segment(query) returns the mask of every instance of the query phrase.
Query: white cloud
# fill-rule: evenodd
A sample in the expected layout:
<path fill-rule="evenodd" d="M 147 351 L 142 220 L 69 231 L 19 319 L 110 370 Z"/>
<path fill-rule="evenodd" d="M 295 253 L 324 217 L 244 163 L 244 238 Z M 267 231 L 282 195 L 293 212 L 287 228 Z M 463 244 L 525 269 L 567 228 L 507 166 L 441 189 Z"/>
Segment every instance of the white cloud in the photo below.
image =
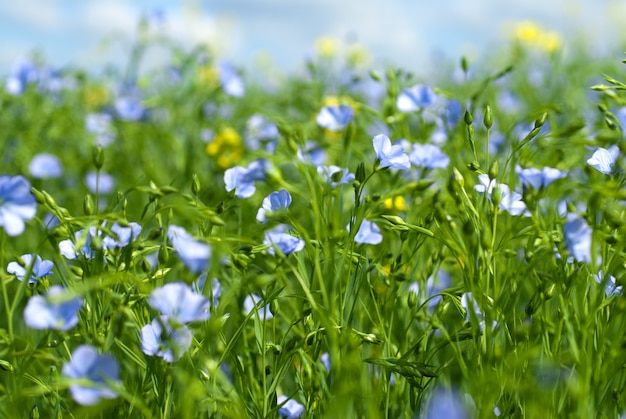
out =
<path fill-rule="evenodd" d="M 59 6 L 57 2 L 52 0 L 30 0 L 28 1 L 8 1 L 3 4 L 3 11 L 4 19 L 19 23 L 26 27 L 32 27 L 41 30 L 57 31 L 63 29 L 65 22 L 64 16 L 61 14 Z"/>

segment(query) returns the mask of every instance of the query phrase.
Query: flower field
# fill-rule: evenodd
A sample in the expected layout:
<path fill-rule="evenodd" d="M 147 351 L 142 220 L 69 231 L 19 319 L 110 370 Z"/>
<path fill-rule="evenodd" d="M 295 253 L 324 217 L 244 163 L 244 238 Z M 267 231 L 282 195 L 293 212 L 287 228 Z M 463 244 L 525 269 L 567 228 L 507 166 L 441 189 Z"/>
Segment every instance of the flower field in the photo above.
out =
<path fill-rule="evenodd" d="M 626 196 L 624 171 L 626 104 L 622 57 L 593 58 L 582 48 L 565 50 L 557 36 L 524 24 L 505 49 L 476 61 L 442 62 L 436 74 L 418 76 L 400 68 L 370 69 L 352 49 L 342 53 L 325 43 L 299 73 L 278 76 L 261 69 L 243 69 L 202 47 L 189 51 L 172 46 L 171 65 L 142 72 L 141 54 L 155 39 L 141 35 L 127 66 L 95 75 L 76 68 L 55 69 L 36 59 L 20 61 L 2 83 L 0 94 L 0 145 L 3 149 L 0 182 L 0 418 L 198 418 L 347 418 L 618 417 L 626 412 L 626 300 L 621 289 L 626 276 Z"/>

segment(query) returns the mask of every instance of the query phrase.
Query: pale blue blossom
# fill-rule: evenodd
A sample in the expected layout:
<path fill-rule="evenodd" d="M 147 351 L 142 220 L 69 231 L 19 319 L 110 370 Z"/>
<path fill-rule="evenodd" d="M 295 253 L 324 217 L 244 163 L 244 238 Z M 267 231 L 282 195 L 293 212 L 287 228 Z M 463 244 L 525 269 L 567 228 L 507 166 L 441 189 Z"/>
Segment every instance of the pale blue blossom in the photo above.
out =
<path fill-rule="evenodd" d="M 444 389 L 443 387 L 436 387 L 429 401 L 425 417 L 427 419 L 466 419 L 470 417 L 466 410 L 463 400 L 457 391 Z"/>
<path fill-rule="evenodd" d="M 270 310 L 270 305 L 268 304 L 262 307 L 259 305 L 261 302 L 261 298 L 255 294 L 251 294 L 246 297 L 243 304 L 243 310 L 246 315 L 250 314 L 255 310 L 257 310 L 260 320 L 268 320 L 274 317 Z"/>
<path fill-rule="evenodd" d="M 137 239 L 143 228 L 137 222 L 130 222 L 128 226 L 124 227 L 115 222 L 111 227 L 110 230 L 116 237 L 107 236 L 102 239 L 102 246 L 108 250 L 124 247 Z"/>
<path fill-rule="evenodd" d="M 292 253 L 300 251 L 304 249 L 305 243 L 303 239 L 293 236 L 285 231 L 286 229 L 286 225 L 278 225 L 273 229 L 266 232 L 263 244 L 270 245 L 270 247 L 266 250 L 272 255 L 276 256 L 275 248 L 278 248 L 285 256 L 289 256 Z"/>
<path fill-rule="evenodd" d="M 112 143 L 115 139 L 115 133 L 112 124 L 112 116 L 106 113 L 90 113 L 86 115 L 85 126 L 88 132 L 96 135 L 96 144 L 106 147 Z"/>
<path fill-rule="evenodd" d="M 124 95 L 126 96 L 121 96 L 116 99 L 114 105 L 116 113 L 119 119 L 127 121 L 139 121 L 143 118 L 145 114 L 145 110 L 143 106 L 142 101 L 138 96 L 134 95 Z"/>
<path fill-rule="evenodd" d="M 70 393 L 75 401 L 82 405 L 96 405 L 101 398 L 109 399 L 113 399 L 117 397 L 116 391 L 108 384 L 112 382 L 117 385 L 121 385 L 121 381 L 119 377 L 119 366 L 116 360 L 111 355 L 105 354 L 100 355 L 95 347 L 85 345 L 81 345 L 74 350 L 70 361 L 64 365 L 62 372 L 64 377 L 75 380 L 81 380 L 80 384 L 70 384 L 69 389 Z M 85 380 L 91 382 L 87 384 L 81 383 Z"/>
<path fill-rule="evenodd" d="M 50 287 L 45 295 L 35 295 L 30 298 L 24 310 L 24 320 L 27 326 L 33 329 L 52 329 L 66 331 L 77 325 L 79 320 L 78 313 L 83 304 L 83 298 L 70 295 L 62 286 L 55 285 Z"/>
<path fill-rule="evenodd" d="M 524 186 L 532 186 L 536 191 L 547 187 L 556 180 L 566 177 L 567 173 L 551 167 L 545 167 L 541 170 L 536 168 L 523 168 L 516 164 L 515 172 Z"/>
<path fill-rule="evenodd" d="M 426 85 L 418 84 L 404 90 L 398 95 L 396 103 L 398 110 L 405 113 L 417 111 L 421 109 L 426 108 L 434 104 L 437 99 L 437 96 L 432 89 Z"/>
<path fill-rule="evenodd" d="M 516 192 L 510 190 L 509 185 L 498 183 L 494 180 L 490 179 L 487 174 L 482 174 L 478 176 L 480 184 L 474 186 L 475 190 L 481 193 L 486 193 L 489 199 L 491 199 L 493 190 L 497 185 L 500 189 L 501 195 L 501 200 L 499 204 L 499 208 L 505 210 L 514 216 L 522 215 L 526 216 L 530 216 L 525 203 L 522 200 L 522 195 Z"/>
<path fill-rule="evenodd" d="M 425 168 L 425 169 L 446 168 L 448 167 L 450 160 L 446 154 L 442 152 L 440 148 L 435 145 L 429 144 L 418 144 L 412 144 L 409 155 L 409 159 L 412 165 Z"/>
<path fill-rule="evenodd" d="M 45 153 L 41 153 L 34 156 L 29 164 L 29 173 L 35 178 L 58 178 L 64 173 L 59 159 L 54 155 Z"/>
<path fill-rule="evenodd" d="M 159 288 L 155 288 L 150 295 L 148 301 L 151 307 L 157 310 L 162 314 L 175 321 L 181 323 L 186 323 L 205 320 L 209 318 L 209 301 L 202 295 L 191 290 L 188 285 L 182 282 L 167 284 Z"/>
<path fill-rule="evenodd" d="M 291 419 L 297 419 L 301 417 L 304 412 L 305 408 L 302 404 L 293 399 L 288 399 L 285 395 L 281 395 L 277 397 L 277 403 L 280 407 L 278 412 L 279 416 L 284 418 Z"/>
<path fill-rule="evenodd" d="M 144 353 L 151 356 L 157 356 L 163 358 L 166 362 L 171 363 L 181 358 L 187 351 L 190 347 L 192 342 L 192 334 L 188 327 L 183 324 L 179 324 L 166 316 L 159 316 L 150 323 L 142 327 L 141 332 L 141 348 Z"/>
<path fill-rule="evenodd" d="M 386 136 L 381 134 L 373 137 L 373 145 L 376 156 L 379 163 L 379 168 L 383 169 L 388 167 L 392 169 L 408 170 L 410 167 L 410 162 L 409 157 L 406 153 L 405 149 L 400 145 L 391 145 L 391 140 Z"/>
<path fill-rule="evenodd" d="M 258 222 L 266 223 L 266 215 L 269 213 L 282 210 L 286 210 L 291 204 L 292 198 L 288 191 L 283 189 L 283 190 L 273 192 L 263 200 L 262 207 L 258 210 L 256 218 Z"/>
<path fill-rule="evenodd" d="M 199 273 L 209 267 L 212 253 L 211 248 L 208 244 L 202 242 L 194 239 L 184 228 L 174 225 L 170 225 L 168 231 L 168 237 L 174 249 L 187 268 L 194 273 Z"/>
<path fill-rule="evenodd" d="M 364 219 L 361 224 L 354 238 L 354 241 L 359 244 L 367 244 L 376 245 L 381 243 L 383 239 L 380 228 L 373 222 Z M 350 226 L 348 225 L 348 231 Z"/>
<path fill-rule="evenodd" d="M 246 168 L 240 166 L 236 166 L 225 171 L 224 176 L 225 189 L 229 192 L 235 190 L 235 196 L 242 198 L 247 198 L 253 195 L 256 190 L 255 182 L 266 178 L 267 162 L 262 159 L 251 162 Z"/>
<path fill-rule="evenodd" d="M 597 274 L 592 275 L 596 283 L 600 286 L 604 285 L 604 290 L 607 297 L 615 296 L 621 294 L 622 290 L 622 286 L 620 284 L 618 287 L 615 276 L 609 275 L 605 278 L 604 271 L 600 270 Z"/>
<path fill-rule="evenodd" d="M 332 131 L 340 131 L 344 129 L 353 118 L 354 110 L 349 105 L 340 105 L 338 106 L 326 106 L 321 109 L 316 118 L 316 122 L 320 127 L 328 129 Z"/>
<path fill-rule="evenodd" d="M 35 199 L 31 192 L 31 184 L 22 176 L 0 176 L 0 225 L 9 236 L 17 236 L 23 233 L 25 226 L 25 221 L 34 218 L 37 208 L 37 204 Z"/>
<path fill-rule="evenodd" d="M 297 156 L 300 161 L 306 164 L 311 164 L 317 166 L 325 164 L 327 157 L 326 153 L 323 148 L 316 143 L 312 141 L 306 141 L 303 148 L 298 147 L 297 152 Z"/>
<path fill-rule="evenodd" d="M 90 192 L 95 193 L 104 194 L 108 194 L 112 192 L 114 188 L 115 184 L 115 180 L 112 176 L 105 172 L 89 171 L 85 176 L 84 180 L 85 184 Z"/>
<path fill-rule="evenodd" d="M 43 260 L 39 255 L 29 254 L 25 254 L 20 257 L 22 263 L 14 262 L 10 262 L 7 267 L 8 272 L 15 275 L 18 280 L 22 281 L 30 269 L 29 284 L 36 284 L 39 279 L 53 274 L 52 269 L 54 265 L 52 261 L 48 260 Z"/>
<path fill-rule="evenodd" d="M 245 87 L 242 79 L 232 64 L 227 61 L 220 61 L 217 66 L 220 83 L 223 90 L 229 96 L 240 98 L 245 94 Z"/>
<path fill-rule="evenodd" d="M 217 278 L 212 278 L 211 283 L 212 308 L 217 308 L 219 299 L 221 295 L 221 284 Z M 206 283 L 207 277 L 207 273 L 202 273 L 194 282 L 190 287 L 191 290 L 199 294 L 203 294 Z"/>
<path fill-rule="evenodd" d="M 318 166 L 317 169 L 318 174 L 323 178 L 326 183 L 330 184 L 331 187 L 336 187 L 339 185 L 346 184 L 351 182 L 355 179 L 355 175 L 349 172 L 348 168 L 343 168 L 333 165 L 328 166 Z"/>
<path fill-rule="evenodd" d="M 267 120 L 263 115 L 255 114 L 246 121 L 246 143 L 251 150 L 258 150 L 263 145 L 266 152 L 274 153 L 275 151 L 279 136 L 279 131 L 277 125 Z"/>
<path fill-rule="evenodd" d="M 587 161 L 587 165 L 588 164 L 597 170 L 604 174 L 610 175 L 613 171 L 615 166 L 616 161 L 619 155 L 619 147 L 614 145 L 609 148 L 608 150 L 603 148 L 598 148 L 593 154 Z"/>
<path fill-rule="evenodd" d="M 575 214 L 567 214 L 567 221 L 563 227 L 565 242 L 568 250 L 575 260 L 582 262 L 590 263 L 591 261 L 592 230 L 583 218 Z"/>
<path fill-rule="evenodd" d="M 87 259 L 94 259 L 96 249 L 92 248 L 92 239 L 102 234 L 93 226 L 88 230 L 80 230 L 74 233 L 74 239 L 68 239 L 64 240 L 59 243 L 59 250 L 61 254 L 69 260 L 74 260 L 81 255 Z"/>

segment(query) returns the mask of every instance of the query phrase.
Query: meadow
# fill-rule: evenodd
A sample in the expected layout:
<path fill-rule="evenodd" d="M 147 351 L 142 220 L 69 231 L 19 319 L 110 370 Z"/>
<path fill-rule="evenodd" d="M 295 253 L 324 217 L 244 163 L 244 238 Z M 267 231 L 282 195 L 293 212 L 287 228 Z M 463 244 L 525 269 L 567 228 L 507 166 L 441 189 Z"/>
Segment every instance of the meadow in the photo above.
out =
<path fill-rule="evenodd" d="M 246 69 L 215 55 L 204 45 L 188 51 L 171 44 L 172 62 L 163 68 L 142 71 L 142 53 L 158 40 L 143 23 L 126 67 L 95 75 L 77 68 L 54 69 L 36 58 L 19 62 L 0 90 L 0 284 L 0 418 L 64 418 L 423 418 L 554 417 L 615 418 L 626 413 L 626 301 L 621 288 L 626 275 L 626 214 L 623 163 L 626 109 L 623 56 L 596 58 L 583 46 L 565 48 L 558 36 L 526 22 L 505 48 L 474 60 L 442 61 L 436 74 L 417 75 L 400 68 L 371 69 L 362 48 L 324 39 L 298 73 L 277 76 L 266 69 Z"/>

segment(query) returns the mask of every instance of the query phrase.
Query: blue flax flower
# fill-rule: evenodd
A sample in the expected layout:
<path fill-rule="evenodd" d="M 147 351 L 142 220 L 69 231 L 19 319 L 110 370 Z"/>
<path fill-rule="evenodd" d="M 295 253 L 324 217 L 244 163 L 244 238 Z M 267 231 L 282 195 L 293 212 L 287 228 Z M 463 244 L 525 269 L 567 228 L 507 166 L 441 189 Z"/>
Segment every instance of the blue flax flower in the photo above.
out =
<path fill-rule="evenodd" d="M 554 168 L 546 167 L 540 170 L 536 168 L 522 168 L 518 165 L 516 165 L 515 171 L 524 186 L 532 186 L 535 190 L 539 190 L 548 186 L 555 181 L 564 177 L 568 174 L 566 173 Z"/>
<path fill-rule="evenodd" d="M 435 145 L 429 144 L 412 144 L 409 156 L 410 161 L 412 165 L 428 169 L 441 168 L 447 168 L 449 164 L 450 160 L 446 154 L 442 152 L 440 148 Z"/>
<path fill-rule="evenodd" d="M 64 173 L 60 162 L 58 158 L 51 154 L 41 153 L 34 156 L 29 164 L 29 171 L 34 178 L 58 178 Z"/>
<path fill-rule="evenodd" d="M 326 153 L 322 147 L 318 144 L 312 141 L 306 141 L 303 148 L 298 147 L 297 152 L 297 156 L 299 160 L 303 163 L 307 164 L 311 164 L 317 166 L 323 165 L 326 161 L 327 157 Z"/>
<path fill-rule="evenodd" d="M 353 118 L 354 110 L 349 105 L 341 105 L 337 106 L 326 106 L 321 109 L 316 118 L 316 122 L 320 127 L 334 131 L 340 131 L 344 129 Z"/>
<path fill-rule="evenodd" d="M 115 133 L 112 124 L 112 116 L 106 113 L 91 113 L 86 115 L 85 124 L 86 129 L 90 133 L 96 135 L 96 144 L 100 145 L 103 147 L 110 145 L 115 139 Z"/>
<path fill-rule="evenodd" d="M 167 362 L 171 363 L 181 358 L 184 353 L 188 350 L 192 342 L 192 332 L 184 325 L 180 324 L 165 316 L 156 317 L 150 324 L 144 326 L 141 330 L 141 348 L 144 353 L 151 356 L 157 356 L 162 358 Z"/>
<path fill-rule="evenodd" d="M 69 260 L 74 260 L 81 255 L 87 259 L 93 259 L 95 256 L 95 250 L 92 246 L 92 239 L 101 234 L 102 233 L 92 226 L 89 230 L 80 230 L 74 233 L 74 240 L 68 239 L 59 242 L 59 250 L 61 254 Z"/>
<path fill-rule="evenodd" d="M 437 96 L 431 88 L 426 85 L 418 84 L 402 91 L 397 98 L 396 105 L 399 111 L 406 113 L 416 111 L 430 106 L 435 103 Z"/>
<path fill-rule="evenodd" d="M 588 164 L 597 170 L 604 174 L 610 175 L 613 172 L 616 161 L 619 155 L 619 150 L 618 146 L 611 146 L 608 150 L 603 148 L 598 148 L 593 154 L 587 161 L 587 165 Z"/>
<path fill-rule="evenodd" d="M 90 192 L 95 193 L 104 194 L 108 194 L 112 192 L 115 186 L 115 179 L 110 174 L 103 172 L 89 171 L 85 176 L 84 181 L 86 185 Z"/>
<path fill-rule="evenodd" d="M 291 419 L 297 419 L 301 417 L 304 412 L 305 408 L 302 404 L 293 399 L 288 399 L 285 395 L 280 395 L 277 399 L 277 403 L 280 407 L 278 412 L 279 416 L 284 418 Z"/>
<path fill-rule="evenodd" d="M 186 323 L 205 320 L 209 318 L 209 301 L 203 296 L 191 290 L 188 285 L 182 282 L 166 284 L 162 287 L 153 290 L 148 300 L 151 307 L 157 310 L 170 319 L 180 323 Z"/>
<path fill-rule="evenodd" d="M 244 313 L 247 315 L 251 313 L 251 312 L 257 308 L 259 317 L 263 320 L 268 320 L 274 317 L 270 310 L 270 306 L 268 303 L 265 307 L 260 307 L 259 304 L 261 302 L 261 298 L 255 294 L 251 294 L 246 297 L 243 304 Z"/>
<path fill-rule="evenodd" d="M 230 62 L 226 61 L 221 61 L 218 65 L 218 70 L 220 83 L 223 90 L 227 95 L 238 98 L 243 96 L 245 93 L 245 87 L 242 79 Z"/>
<path fill-rule="evenodd" d="M 276 211 L 284 210 L 288 208 L 292 202 L 292 198 L 288 191 L 283 189 L 284 190 L 273 192 L 263 200 L 262 207 L 258 210 L 256 218 L 259 222 L 265 223 L 267 213 L 270 213 Z"/>
<path fill-rule="evenodd" d="M 333 188 L 338 186 L 338 185 L 350 183 L 355 179 L 355 175 L 349 172 L 348 168 L 343 168 L 336 166 L 332 165 L 328 166 L 323 166 L 321 165 L 317 167 L 318 174 Z"/>
<path fill-rule="evenodd" d="M 354 241 L 359 244 L 369 244 L 376 245 L 381 243 L 383 239 L 380 229 L 376 224 L 372 222 L 367 220 L 363 220 L 354 238 Z M 348 225 L 348 231 L 350 226 Z"/>
<path fill-rule="evenodd" d="M 386 135 L 381 134 L 373 137 L 373 145 L 379 165 L 381 169 L 389 167 L 389 168 L 394 169 L 406 170 L 410 169 L 410 162 L 409 157 L 406 153 L 405 149 L 400 145 L 391 145 L 391 141 Z"/>
<path fill-rule="evenodd" d="M 9 236 L 16 236 L 22 234 L 25 228 L 25 221 L 32 219 L 36 215 L 37 205 L 35 198 L 31 193 L 31 184 L 22 176 L 0 176 L 0 224 Z"/>
<path fill-rule="evenodd" d="M 567 221 L 563 226 L 565 242 L 568 250 L 574 258 L 575 260 L 583 262 L 590 263 L 591 259 L 592 231 L 586 221 L 581 217 L 575 214 L 567 214 Z"/>
<path fill-rule="evenodd" d="M 82 405 L 96 405 L 101 398 L 112 399 L 117 398 L 117 393 L 110 387 L 110 381 L 118 385 L 122 384 L 119 377 L 119 366 L 115 358 L 107 354 L 100 355 L 95 347 L 85 345 L 81 345 L 73 351 L 71 360 L 64 365 L 62 372 L 64 376 L 68 378 L 82 381 L 87 380 L 91 382 L 86 386 L 82 384 L 72 384 L 69 388 L 71 395 L 76 402 Z"/>
<path fill-rule="evenodd" d="M 263 145 L 266 152 L 274 153 L 278 141 L 279 135 L 278 127 L 273 123 L 269 121 L 263 116 L 259 114 L 256 114 L 250 117 L 246 123 L 246 143 L 251 150 L 258 150 Z"/>
<path fill-rule="evenodd" d="M 285 232 L 286 226 L 280 225 L 265 233 L 264 244 L 270 245 L 267 252 L 274 256 L 276 256 L 275 247 L 279 249 L 285 256 L 289 256 L 292 253 L 300 251 L 304 248 L 305 243 L 303 239 L 291 235 Z"/>
<path fill-rule="evenodd" d="M 114 223 L 110 228 L 111 232 L 115 234 L 116 237 L 107 236 L 102 239 L 102 244 L 105 249 L 111 250 L 111 249 L 124 247 L 137 239 L 143 228 L 137 222 L 132 222 L 126 227 L 120 226 L 118 223 Z"/>
<path fill-rule="evenodd" d="M 530 216 L 530 214 L 527 210 L 526 205 L 522 200 L 522 195 L 516 192 L 510 190 L 509 186 L 505 184 L 499 184 L 494 180 L 490 179 L 487 174 L 482 174 L 478 176 L 480 184 L 474 186 L 475 190 L 481 193 L 486 193 L 490 200 L 494 187 L 499 186 L 501 193 L 501 200 L 499 204 L 499 208 L 505 210 L 514 216 L 521 215 Z"/>
<path fill-rule="evenodd" d="M 28 270 L 30 270 L 29 284 L 35 284 L 39 279 L 52 274 L 53 262 L 48 260 L 43 260 L 39 255 L 29 254 L 25 254 L 20 257 L 23 264 L 16 262 L 10 262 L 7 267 L 8 272 L 15 275 L 21 282 L 26 275 Z"/>
<path fill-rule="evenodd" d="M 617 286 L 616 278 L 609 274 L 605 281 L 605 273 L 601 270 L 596 274 L 592 275 L 595 281 L 599 285 L 604 285 L 604 290 L 607 297 L 615 296 L 621 294 L 622 290 L 622 285 Z"/>
<path fill-rule="evenodd" d="M 247 198 L 253 195 L 256 190 L 255 181 L 264 180 L 266 176 L 267 166 L 267 162 L 262 159 L 251 162 L 246 168 L 238 166 L 225 170 L 224 179 L 225 187 L 228 192 L 235 190 L 235 196 L 242 198 Z"/>
<path fill-rule="evenodd" d="M 199 273 L 208 268 L 211 259 L 212 251 L 210 245 L 194 239 L 188 234 L 184 228 L 174 225 L 170 225 L 168 231 L 168 237 L 174 249 L 187 268 L 194 273 Z"/>
<path fill-rule="evenodd" d="M 83 304 L 83 299 L 79 297 L 71 297 L 62 286 L 55 285 L 50 288 L 45 296 L 37 295 L 30 298 L 24 310 L 24 319 L 27 326 L 31 328 L 40 330 L 47 329 L 52 329 L 66 331 L 75 326 L 78 322 L 78 312 Z"/>

